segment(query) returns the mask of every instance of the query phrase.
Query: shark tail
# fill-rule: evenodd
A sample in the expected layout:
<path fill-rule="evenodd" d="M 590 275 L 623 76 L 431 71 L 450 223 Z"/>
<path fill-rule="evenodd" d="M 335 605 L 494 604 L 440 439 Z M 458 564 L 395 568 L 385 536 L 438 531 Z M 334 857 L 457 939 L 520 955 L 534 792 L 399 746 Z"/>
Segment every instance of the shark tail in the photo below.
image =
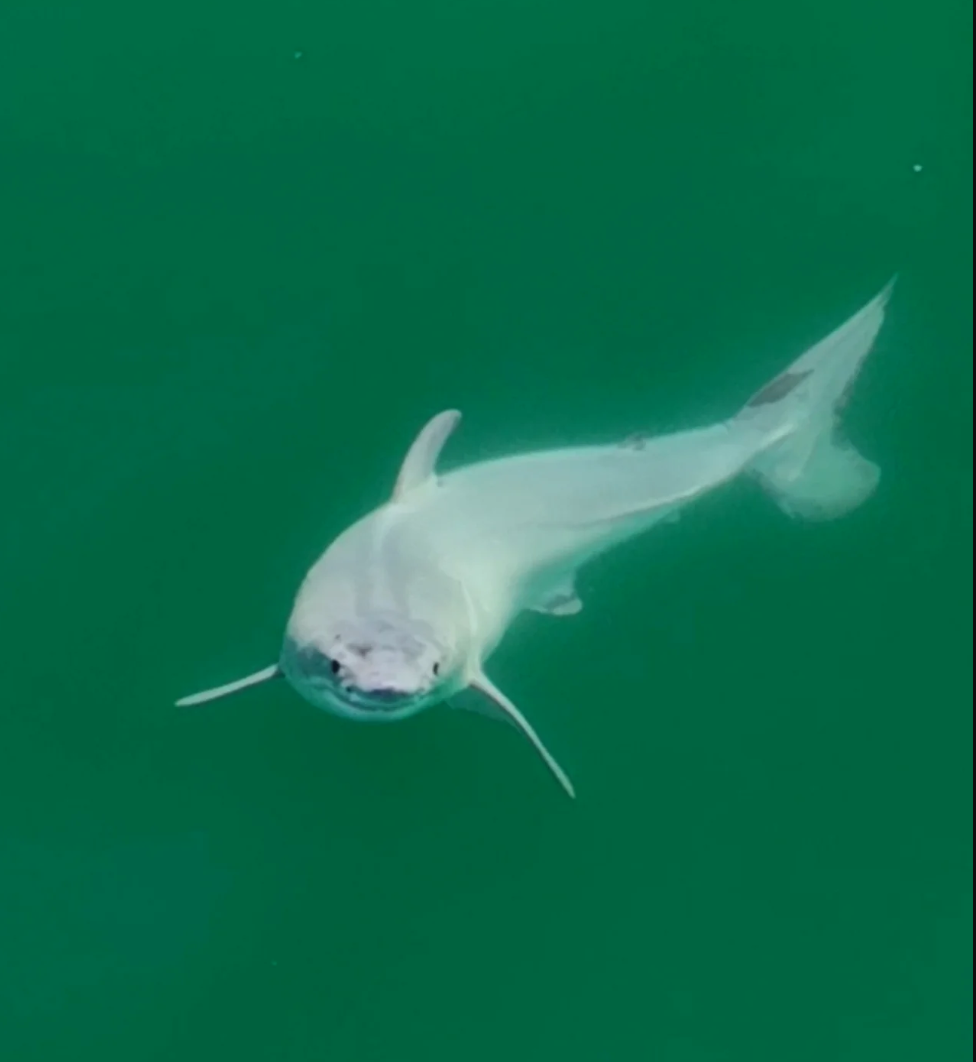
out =
<path fill-rule="evenodd" d="M 895 283 L 894 279 L 866 305 L 832 333 L 815 345 L 753 396 L 732 422 L 732 428 L 760 433 L 765 441 L 746 469 L 785 514 L 804 520 L 828 520 L 840 517 L 862 505 L 875 491 L 880 478 L 880 467 L 860 453 L 842 434 L 841 417 L 858 375 L 884 321 L 886 307 Z"/>

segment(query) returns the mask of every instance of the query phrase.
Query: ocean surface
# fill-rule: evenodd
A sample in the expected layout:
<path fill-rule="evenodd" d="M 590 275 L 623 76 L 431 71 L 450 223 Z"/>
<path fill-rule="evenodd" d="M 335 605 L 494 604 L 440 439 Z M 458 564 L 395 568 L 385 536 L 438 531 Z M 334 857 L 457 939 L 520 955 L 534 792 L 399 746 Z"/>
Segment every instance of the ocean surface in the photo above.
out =
<path fill-rule="evenodd" d="M 967 1062 L 972 1056 L 972 10 L 963 0 L 770 3 L 509 0 L 124 4 L 114 0 L 0 0 L 0 1060 L 7 1062 Z M 439 409 L 464 411 L 443 464 L 694 426 L 728 415 L 793 358 L 868 300 L 896 272 L 900 276 L 888 319 L 846 414 L 850 438 L 883 469 L 878 494 L 845 520 L 819 525 L 790 522 L 755 487 L 737 482 L 583 571 L 578 617 L 521 616 L 488 668 L 575 779 L 573 804 L 511 728 L 444 707 L 391 727 L 357 726 L 313 709 L 281 682 L 190 712 L 173 700 L 272 663 L 299 580 L 335 534 L 387 497 L 412 436 Z"/>

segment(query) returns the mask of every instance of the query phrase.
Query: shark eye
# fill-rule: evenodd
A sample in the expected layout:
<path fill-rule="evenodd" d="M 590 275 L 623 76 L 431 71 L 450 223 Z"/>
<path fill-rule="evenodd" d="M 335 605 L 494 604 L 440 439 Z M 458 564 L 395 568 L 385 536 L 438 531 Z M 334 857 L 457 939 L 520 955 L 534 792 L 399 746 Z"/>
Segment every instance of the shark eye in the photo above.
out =
<path fill-rule="evenodd" d="M 338 675 L 340 671 L 341 666 L 338 660 L 332 659 L 330 662 L 330 668 L 333 675 Z"/>
<path fill-rule="evenodd" d="M 439 674 L 440 670 L 440 666 L 439 662 L 434 662 L 432 669 L 433 673 L 435 676 Z"/>

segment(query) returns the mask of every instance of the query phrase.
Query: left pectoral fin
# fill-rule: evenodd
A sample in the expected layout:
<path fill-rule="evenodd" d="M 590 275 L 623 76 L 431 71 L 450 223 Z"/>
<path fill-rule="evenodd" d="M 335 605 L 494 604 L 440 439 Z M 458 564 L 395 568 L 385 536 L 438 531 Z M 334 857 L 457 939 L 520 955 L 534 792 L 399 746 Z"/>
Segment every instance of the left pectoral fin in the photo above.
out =
<path fill-rule="evenodd" d="M 280 667 L 276 664 L 248 676 L 230 683 L 182 698 L 175 703 L 179 707 L 192 706 L 205 703 L 225 697 L 244 689 L 280 677 L 282 673 Z"/>
<path fill-rule="evenodd" d="M 517 708 L 480 670 L 470 681 L 468 688 L 473 696 L 465 696 L 458 702 L 458 706 L 509 723 L 522 733 L 531 743 L 569 796 L 575 799 L 575 790 L 569 778 L 546 748 L 534 729 Z M 475 696 L 481 697 L 480 703 L 475 701 Z"/>

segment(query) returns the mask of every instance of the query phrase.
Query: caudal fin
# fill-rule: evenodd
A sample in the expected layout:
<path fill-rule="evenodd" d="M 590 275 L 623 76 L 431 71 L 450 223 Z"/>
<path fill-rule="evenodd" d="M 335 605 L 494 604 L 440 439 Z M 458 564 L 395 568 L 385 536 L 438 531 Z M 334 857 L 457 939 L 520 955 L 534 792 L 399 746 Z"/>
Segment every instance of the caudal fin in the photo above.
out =
<path fill-rule="evenodd" d="M 880 468 L 861 454 L 842 436 L 839 417 L 849 398 L 853 385 L 884 321 L 885 310 L 894 288 L 894 278 L 879 294 L 841 326 L 802 355 L 791 366 L 754 395 L 732 423 L 740 428 L 758 431 L 771 440 L 750 463 L 748 471 L 786 514 L 806 520 L 830 520 L 844 515 L 865 502 L 876 489 L 880 476 Z"/>

